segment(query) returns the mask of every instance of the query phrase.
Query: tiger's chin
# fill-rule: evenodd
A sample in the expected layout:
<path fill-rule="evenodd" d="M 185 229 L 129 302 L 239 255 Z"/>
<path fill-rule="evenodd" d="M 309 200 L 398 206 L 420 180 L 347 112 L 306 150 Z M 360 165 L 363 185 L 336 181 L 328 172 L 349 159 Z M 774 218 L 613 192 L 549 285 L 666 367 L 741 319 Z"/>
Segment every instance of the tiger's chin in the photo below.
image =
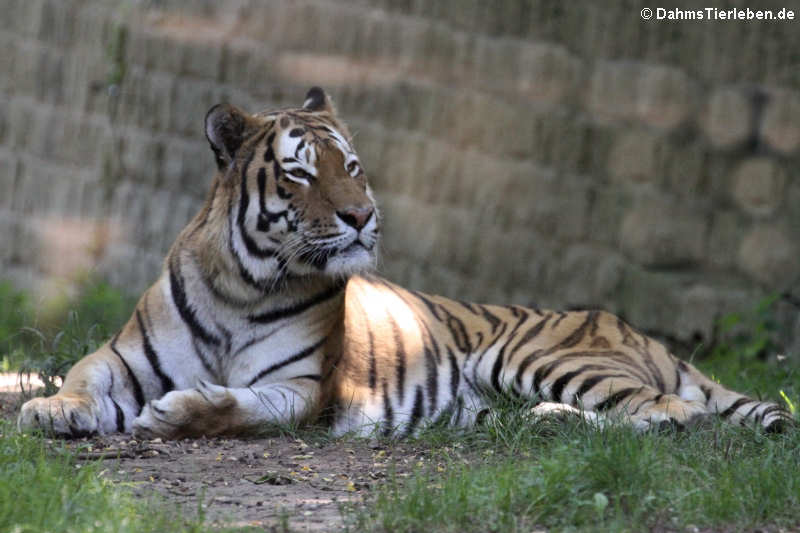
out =
<path fill-rule="evenodd" d="M 368 248 L 360 242 L 354 242 L 328 259 L 324 272 L 331 276 L 344 277 L 369 271 L 374 269 L 376 265 L 375 247 Z"/>

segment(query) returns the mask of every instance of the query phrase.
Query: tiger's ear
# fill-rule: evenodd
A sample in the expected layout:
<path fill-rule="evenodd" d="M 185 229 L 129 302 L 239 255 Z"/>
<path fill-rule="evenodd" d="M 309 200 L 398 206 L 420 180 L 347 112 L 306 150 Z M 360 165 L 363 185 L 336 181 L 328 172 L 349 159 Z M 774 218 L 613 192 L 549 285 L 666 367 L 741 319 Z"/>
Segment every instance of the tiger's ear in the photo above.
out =
<path fill-rule="evenodd" d="M 247 113 L 232 105 L 225 103 L 214 105 L 206 114 L 205 123 L 205 133 L 215 157 L 218 167 L 221 169 L 230 164 L 244 141 L 254 126 L 254 121 Z"/>
<path fill-rule="evenodd" d="M 313 86 L 307 93 L 303 103 L 303 108 L 315 112 L 328 112 L 335 116 L 336 112 L 331 100 L 321 87 Z"/>

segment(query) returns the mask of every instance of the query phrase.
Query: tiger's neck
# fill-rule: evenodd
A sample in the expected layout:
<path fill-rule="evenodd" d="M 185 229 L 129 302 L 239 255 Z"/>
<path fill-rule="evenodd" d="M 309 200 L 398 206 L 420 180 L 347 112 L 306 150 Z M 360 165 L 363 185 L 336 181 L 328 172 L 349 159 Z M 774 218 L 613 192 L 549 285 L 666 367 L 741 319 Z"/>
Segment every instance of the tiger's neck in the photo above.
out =
<path fill-rule="evenodd" d="M 285 272 L 278 257 L 257 258 L 248 255 L 246 250 L 239 249 L 231 242 L 238 229 L 230 212 L 236 210 L 235 203 L 223 199 L 227 195 L 217 194 L 208 197 L 203 208 L 180 234 L 169 253 L 166 267 L 173 270 L 178 269 L 187 271 L 186 275 L 207 288 L 218 302 L 234 308 L 240 308 L 245 312 L 272 303 L 286 302 L 311 296 L 325 290 L 343 286 L 344 281 L 321 275 L 293 276 Z M 219 184 L 216 179 L 213 191 L 226 187 L 225 183 Z M 227 194 L 236 197 L 236 191 L 234 187 Z"/>

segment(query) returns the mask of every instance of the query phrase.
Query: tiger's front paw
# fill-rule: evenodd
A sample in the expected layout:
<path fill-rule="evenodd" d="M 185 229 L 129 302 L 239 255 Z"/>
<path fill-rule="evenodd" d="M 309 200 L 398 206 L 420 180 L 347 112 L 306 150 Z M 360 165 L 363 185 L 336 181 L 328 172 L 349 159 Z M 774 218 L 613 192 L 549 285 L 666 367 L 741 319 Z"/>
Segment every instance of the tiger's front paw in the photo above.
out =
<path fill-rule="evenodd" d="M 66 437 L 83 437 L 97 433 L 99 428 L 97 407 L 91 397 L 74 395 L 58 395 L 45 398 L 35 398 L 23 404 L 17 423 L 19 431 L 41 430 L 52 435 Z"/>
<path fill-rule="evenodd" d="M 226 414 L 235 406 L 235 400 L 224 387 L 199 381 L 197 388 L 170 392 L 159 399 L 149 402 L 133 422 L 133 435 L 139 439 L 151 439 L 155 438 L 176 439 L 188 437 L 211 436 L 223 433 L 227 428 Z"/>

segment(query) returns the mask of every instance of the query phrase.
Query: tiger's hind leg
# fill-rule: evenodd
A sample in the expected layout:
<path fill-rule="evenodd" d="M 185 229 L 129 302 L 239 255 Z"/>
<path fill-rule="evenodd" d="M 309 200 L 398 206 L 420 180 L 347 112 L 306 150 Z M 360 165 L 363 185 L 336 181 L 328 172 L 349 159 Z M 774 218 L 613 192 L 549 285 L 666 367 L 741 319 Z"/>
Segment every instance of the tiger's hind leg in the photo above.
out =
<path fill-rule="evenodd" d="M 708 419 L 709 413 L 702 402 L 690 401 L 685 400 L 676 395 L 659 393 L 654 396 L 645 393 L 648 397 L 635 409 L 630 412 L 624 409 L 621 412 L 623 416 L 629 417 L 631 422 L 639 430 L 658 429 L 665 427 L 675 427 L 681 429 L 694 426 Z"/>
<path fill-rule="evenodd" d="M 760 426 L 769 432 L 779 432 L 797 424 L 790 412 L 775 403 L 757 400 L 728 389 L 708 378 L 693 366 L 682 361 L 677 364 L 681 383 L 678 390 L 679 396 L 685 400 L 703 404 L 708 412 L 717 415 L 727 421 L 735 424 Z"/>
<path fill-rule="evenodd" d="M 675 394 L 668 394 L 633 378 L 612 379 L 591 390 L 578 401 L 587 409 L 604 415 L 608 420 L 629 423 L 639 430 L 657 429 L 666 426 L 681 428 L 692 426 L 707 417 L 709 413 L 704 403 L 681 397 Z"/>

